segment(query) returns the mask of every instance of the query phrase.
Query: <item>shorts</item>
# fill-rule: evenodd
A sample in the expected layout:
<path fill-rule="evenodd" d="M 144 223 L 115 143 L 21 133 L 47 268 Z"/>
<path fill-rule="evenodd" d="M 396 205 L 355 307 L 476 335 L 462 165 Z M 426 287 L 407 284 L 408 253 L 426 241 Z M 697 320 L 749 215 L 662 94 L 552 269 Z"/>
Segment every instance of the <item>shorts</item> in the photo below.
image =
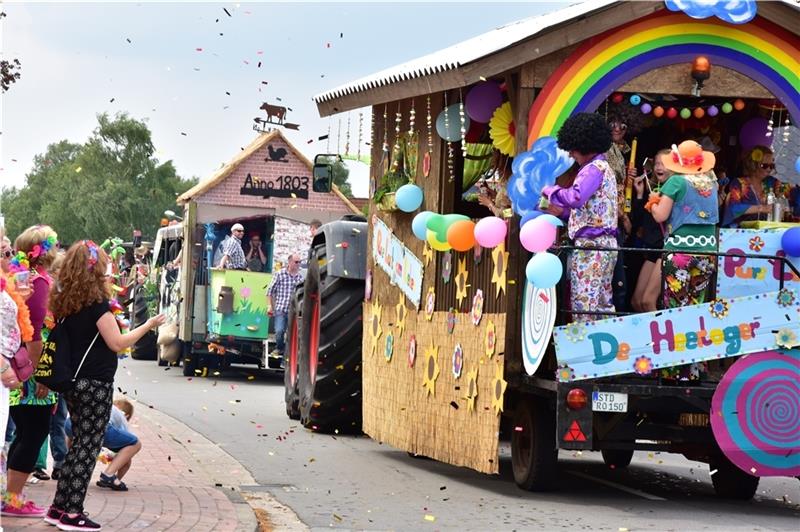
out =
<path fill-rule="evenodd" d="M 113 426 L 110 423 L 107 427 L 104 435 L 103 446 L 113 452 L 118 452 L 125 447 L 135 445 L 139 440 L 135 435 L 125 430 Z M 67 418 L 65 425 L 65 432 L 67 437 L 72 438 L 71 420 Z"/>

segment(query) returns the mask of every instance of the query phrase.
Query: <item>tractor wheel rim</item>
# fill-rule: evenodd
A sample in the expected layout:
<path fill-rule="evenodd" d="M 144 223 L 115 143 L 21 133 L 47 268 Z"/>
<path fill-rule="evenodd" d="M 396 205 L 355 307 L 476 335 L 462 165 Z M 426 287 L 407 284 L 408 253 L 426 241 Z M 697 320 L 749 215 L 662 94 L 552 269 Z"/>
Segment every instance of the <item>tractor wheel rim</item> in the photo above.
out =
<path fill-rule="evenodd" d="M 318 362 L 319 348 L 320 324 L 320 307 L 319 294 L 315 294 L 313 308 L 311 313 L 309 347 L 309 367 L 311 382 L 314 383 L 316 376 Z"/>
<path fill-rule="evenodd" d="M 289 366 L 290 378 L 291 385 L 294 386 L 296 383 L 298 371 L 297 363 L 298 347 L 298 333 L 297 316 L 292 321 L 292 328 L 290 334 Z"/>

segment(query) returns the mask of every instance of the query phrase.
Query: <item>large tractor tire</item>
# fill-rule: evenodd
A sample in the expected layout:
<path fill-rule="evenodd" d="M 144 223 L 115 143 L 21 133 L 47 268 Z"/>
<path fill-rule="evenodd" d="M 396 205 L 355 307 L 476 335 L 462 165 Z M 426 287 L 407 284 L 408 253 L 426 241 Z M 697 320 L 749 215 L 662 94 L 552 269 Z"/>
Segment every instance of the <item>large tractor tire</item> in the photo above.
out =
<path fill-rule="evenodd" d="M 712 482 L 716 495 L 721 498 L 737 500 L 750 500 L 756 493 L 759 482 L 759 477 L 753 476 L 740 469 L 724 456 L 721 453 L 710 462 L 709 466 Z"/>
<path fill-rule="evenodd" d="M 298 391 L 301 421 L 305 427 L 321 432 L 360 433 L 362 416 L 361 401 L 362 382 L 361 378 L 362 306 L 364 290 L 363 281 L 327 276 L 327 268 L 324 262 L 324 244 L 315 247 L 310 258 L 304 293 L 300 339 Z"/>
<path fill-rule="evenodd" d="M 613 469 L 622 469 L 628 467 L 631 463 L 634 452 L 633 450 L 617 449 L 603 449 L 601 452 L 602 457 L 606 465 Z"/>
<path fill-rule="evenodd" d="M 298 384 L 298 373 L 299 351 L 301 324 L 301 311 L 304 289 L 301 285 L 291 299 L 287 320 L 284 378 L 286 411 L 289 419 L 300 420 Z"/>
<path fill-rule="evenodd" d="M 556 423 L 554 412 L 543 400 L 523 395 L 517 403 L 514 415 L 514 430 L 511 437 L 512 467 L 515 482 L 520 488 L 531 491 L 548 491 L 554 489 L 557 472 L 557 452 L 555 431 Z"/>
<path fill-rule="evenodd" d="M 157 356 L 158 347 L 156 343 L 156 335 L 149 330 L 140 340 L 136 342 L 132 348 L 131 357 L 137 360 L 156 360 Z M 137 327 L 145 323 L 149 317 L 144 287 L 139 284 L 136 289 L 132 312 L 132 329 Z"/>

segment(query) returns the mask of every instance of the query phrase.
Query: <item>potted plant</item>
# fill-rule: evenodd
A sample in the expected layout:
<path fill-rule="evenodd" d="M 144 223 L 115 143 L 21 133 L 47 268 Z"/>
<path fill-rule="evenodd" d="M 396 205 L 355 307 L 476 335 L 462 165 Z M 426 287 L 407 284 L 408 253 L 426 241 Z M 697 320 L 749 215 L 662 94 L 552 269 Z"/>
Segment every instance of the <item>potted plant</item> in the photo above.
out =
<path fill-rule="evenodd" d="M 395 200 L 395 192 L 402 186 L 408 183 L 413 183 L 416 173 L 418 154 L 418 137 L 416 133 L 407 132 L 400 136 L 393 149 L 387 170 L 381 178 L 372 197 L 378 209 L 385 212 L 392 212 L 398 210 Z"/>

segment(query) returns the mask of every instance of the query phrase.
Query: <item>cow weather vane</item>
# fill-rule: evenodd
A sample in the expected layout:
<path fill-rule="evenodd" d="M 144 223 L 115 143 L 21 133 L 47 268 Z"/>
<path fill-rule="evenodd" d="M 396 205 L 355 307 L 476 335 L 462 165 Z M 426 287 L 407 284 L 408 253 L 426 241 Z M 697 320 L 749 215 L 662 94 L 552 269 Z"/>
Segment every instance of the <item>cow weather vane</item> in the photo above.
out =
<path fill-rule="evenodd" d="M 286 114 L 293 109 L 284 106 L 271 104 L 265 101 L 260 107 L 267 115 L 266 119 L 259 117 L 254 118 L 253 130 L 260 132 L 269 132 L 272 128 L 268 125 L 275 125 L 294 130 L 299 130 L 299 124 L 286 122 Z"/>

